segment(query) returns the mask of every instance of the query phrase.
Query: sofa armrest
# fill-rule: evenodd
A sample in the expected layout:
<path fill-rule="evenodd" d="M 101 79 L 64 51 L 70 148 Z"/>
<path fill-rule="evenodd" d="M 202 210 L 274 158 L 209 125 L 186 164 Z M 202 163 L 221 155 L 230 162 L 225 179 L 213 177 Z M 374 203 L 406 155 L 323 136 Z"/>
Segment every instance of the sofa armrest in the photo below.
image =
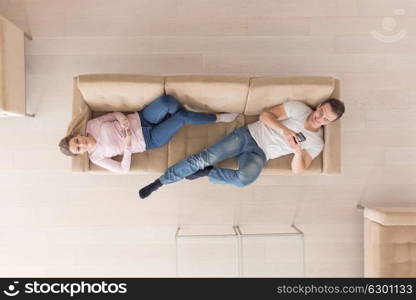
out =
<path fill-rule="evenodd" d="M 85 134 L 86 129 L 86 125 L 88 121 L 91 117 L 91 111 L 88 105 L 84 100 L 80 91 L 77 84 L 78 79 L 77 76 L 74 80 L 74 91 L 72 119 L 69 126 L 68 125 L 67 135 L 71 134 L 75 135 L 80 134 Z M 90 166 L 89 159 L 87 154 L 72 157 L 72 171 L 77 172 L 85 172 L 89 170 Z"/>
<path fill-rule="evenodd" d="M 341 120 L 337 120 L 337 121 L 328 125 L 324 129 L 324 134 L 325 146 L 323 152 L 323 160 L 322 173 L 328 175 L 332 175 L 341 173 Z M 336 78 L 334 84 L 334 89 L 331 95 L 330 94 L 330 98 L 340 99 L 340 81 Z"/>
<path fill-rule="evenodd" d="M 416 208 L 404 208 L 406 207 L 400 208 L 391 207 L 375 208 L 367 208 L 367 206 L 364 210 L 364 217 L 369 220 L 385 226 L 416 226 Z"/>
<path fill-rule="evenodd" d="M 341 131 L 340 126 L 341 128 L 340 120 L 338 120 L 324 127 L 324 135 L 325 145 L 323 151 L 323 160 L 322 173 L 327 175 L 338 174 L 341 172 Z"/>

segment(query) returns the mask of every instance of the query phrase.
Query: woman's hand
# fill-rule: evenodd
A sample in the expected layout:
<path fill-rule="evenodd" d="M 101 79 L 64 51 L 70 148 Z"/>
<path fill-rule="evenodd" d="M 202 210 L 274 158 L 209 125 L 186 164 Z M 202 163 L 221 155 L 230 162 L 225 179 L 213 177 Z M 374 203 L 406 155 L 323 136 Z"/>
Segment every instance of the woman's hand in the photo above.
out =
<path fill-rule="evenodd" d="M 124 139 L 125 146 L 130 148 L 131 146 L 131 136 L 132 134 L 130 129 L 129 128 L 124 130 L 125 134 Z"/>
<path fill-rule="evenodd" d="M 121 125 L 122 129 L 126 130 L 130 128 L 130 126 L 128 118 L 124 118 L 122 122 L 121 121 Z"/>

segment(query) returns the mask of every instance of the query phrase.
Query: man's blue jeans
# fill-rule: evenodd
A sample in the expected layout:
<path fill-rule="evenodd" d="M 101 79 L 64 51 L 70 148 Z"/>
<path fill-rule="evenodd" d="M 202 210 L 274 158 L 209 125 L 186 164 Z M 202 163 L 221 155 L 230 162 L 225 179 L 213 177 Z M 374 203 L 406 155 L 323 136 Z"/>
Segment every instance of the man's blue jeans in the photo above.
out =
<path fill-rule="evenodd" d="M 143 133 L 146 145 L 146 149 L 150 149 L 160 147 L 168 143 L 173 136 L 186 124 L 204 124 L 214 122 L 216 121 L 216 114 L 199 113 L 186 110 L 175 98 L 169 95 L 163 95 L 153 101 L 144 108 L 139 113 Z"/>
<path fill-rule="evenodd" d="M 210 181 L 214 183 L 229 184 L 237 186 L 245 186 L 255 181 L 260 174 L 267 160 L 263 150 L 260 149 L 250 133 L 247 127 L 242 127 L 235 130 L 219 142 L 197 154 L 193 155 L 171 167 L 159 178 L 162 184 L 169 184 L 180 180 L 208 166 L 213 165 L 226 159 L 232 157 L 237 157 L 239 169 L 235 170 L 220 168 L 215 168 L 210 171 L 208 176 Z"/>

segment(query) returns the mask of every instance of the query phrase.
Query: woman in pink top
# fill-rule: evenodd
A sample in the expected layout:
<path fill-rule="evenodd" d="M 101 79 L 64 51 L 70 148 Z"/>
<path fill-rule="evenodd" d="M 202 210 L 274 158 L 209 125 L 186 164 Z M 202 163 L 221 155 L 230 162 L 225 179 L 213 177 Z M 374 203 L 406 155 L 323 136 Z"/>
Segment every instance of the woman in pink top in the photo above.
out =
<path fill-rule="evenodd" d="M 90 160 L 95 164 L 114 172 L 125 173 L 129 171 L 131 162 L 131 154 L 166 145 L 176 132 L 186 124 L 204 124 L 214 122 L 231 122 L 237 117 L 237 113 L 208 114 L 189 111 L 182 107 L 180 103 L 173 97 L 169 95 L 163 95 L 155 100 L 140 111 L 125 116 L 122 112 L 112 112 L 88 121 L 86 131 L 86 135 L 70 135 L 62 139 L 59 144 L 61 150 L 65 155 L 74 156 L 87 152 Z M 121 162 L 117 161 L 111 158 L 118 155 L 123 155 Z"/>

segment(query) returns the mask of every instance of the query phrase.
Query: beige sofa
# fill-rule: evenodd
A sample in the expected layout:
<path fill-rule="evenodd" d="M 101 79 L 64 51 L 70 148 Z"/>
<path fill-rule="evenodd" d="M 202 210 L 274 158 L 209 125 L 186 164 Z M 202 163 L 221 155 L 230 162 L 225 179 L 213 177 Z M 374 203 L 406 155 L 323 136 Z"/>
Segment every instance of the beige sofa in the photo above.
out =
<path fill-rule="evenodd" d="M 164 93 L 173 95 L 190 110 L 212 112 L 237 112 L 241 114 L 234 122 L 202 125 L 185 126 L 166 146 L 133 155 L 131 167 L 131 172 L 140 173 L 159 173 L 183 159 L 213 144 L 236 128 L 255 121 L 264 108 L 279 104 L 289 100 L 302 100 L 312 106 L 330 97 L 339 97 L 339 81 L 329 77 L 262 77 L 256 78 L 225 76 L 158 76 L 138 75 L 99 74 L 95 75 L 82 75 L 74 78 L 73 119 L 67 132 L 84 133 L 87 120 L 105 112 L 116 111 L 130 112 L 140 110 L 147 104 Z M 340 174 L 340 119 L 324 129 L 324 136 L 326 144 L 323 152 L 313 162 L 305 174 Z M 268 161 L 263 174 L 291 174 L 290 163 L 292 154 Z M 89 162 L 87 155 L 73 157 L 72 170 L 84 172 L 109 172 Z M 235 158 L 220 163 L 221 166 L 236 168 Z"/>
<path fill-rule="evenodd" d="M 380 207 L 378 208 L 364 208 L 364 277 L 416 277 L 416 209 L 407 207 Z"/>

